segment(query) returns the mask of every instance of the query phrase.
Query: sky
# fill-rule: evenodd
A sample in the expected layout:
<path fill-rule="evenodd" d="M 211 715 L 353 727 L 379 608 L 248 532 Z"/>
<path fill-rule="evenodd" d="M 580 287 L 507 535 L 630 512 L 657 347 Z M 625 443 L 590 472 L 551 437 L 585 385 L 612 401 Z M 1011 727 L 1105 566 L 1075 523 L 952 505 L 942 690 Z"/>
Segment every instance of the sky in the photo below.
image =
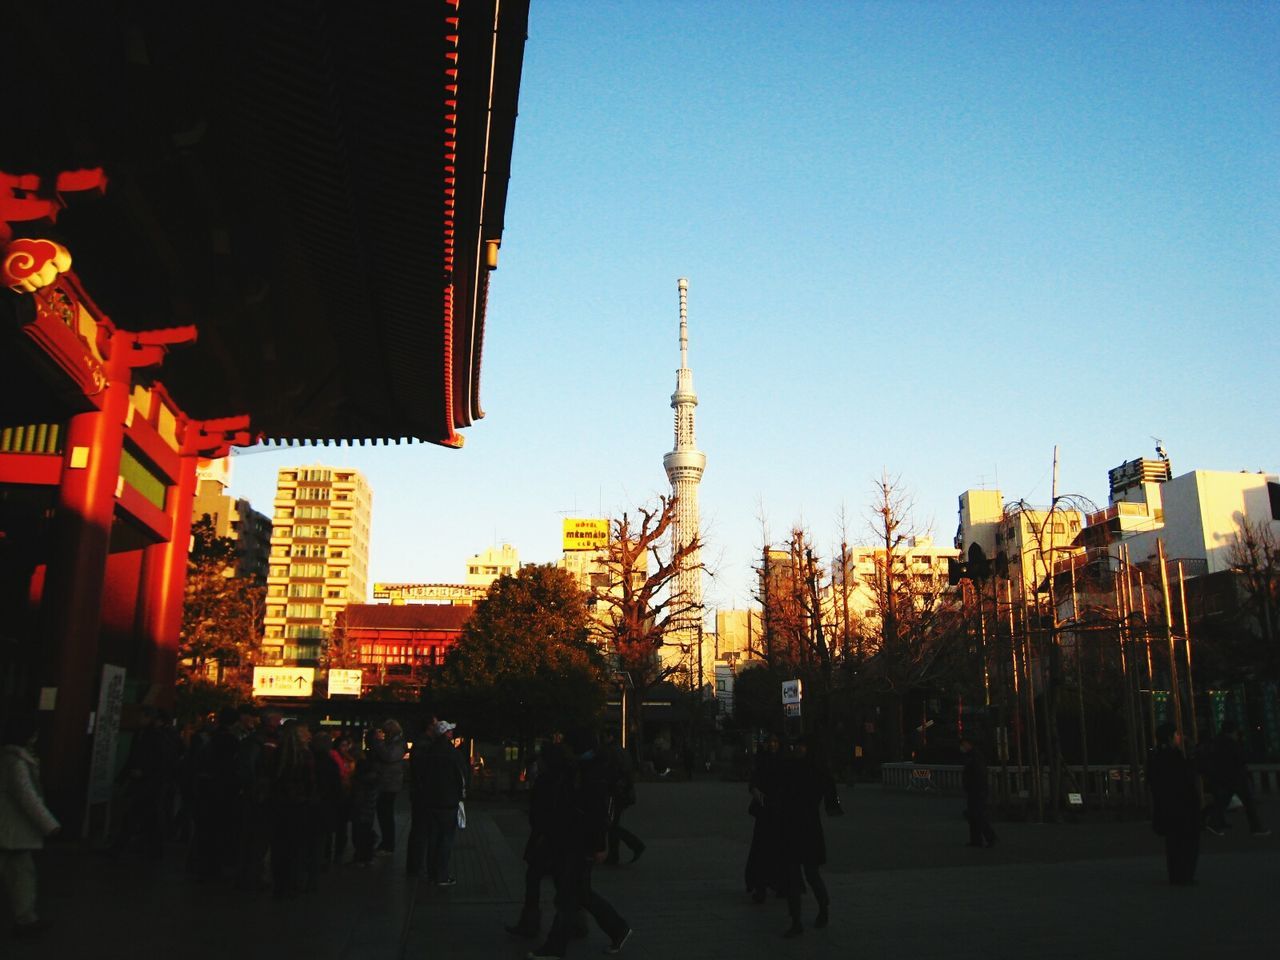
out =
<path fill-rule="evenodd" d="M 914 529 L 949 544 L 957 526 L 957 496 L 968 488 L 1000 488 L 1007 501 L 1049 502 L 1056 444 L 1060 492 L 1107 502 L 1107 469 L 1165 446 L 1177 475 L 1196 469 L 1280 472 L 1280 423 L 1274 407 L 1280 332 L 1280 5 L 1268 3 L 983 3 L 532 0 L 500 267 L 492 277 L 482 371 L 484 418 L 467 430 L 461 452 L 432 446 L 250 450 L 235 457 L 231 490 L 269 514 L 278 467 L 321 462 L 361 469 L 374 490 L 370 581 L 460 582 L 470 555 L 505 542 L 533 563 L 558 560 L 563 517 L 619 515 L 669 491 L 661 458 L 674 445 L 670 397 L 679 363 L 677 278 L 689 278 L 690 363 L 698 396 L 697 441 L 709 460 L 700 490 L 709 609 L 746 606 L 761 545 L 803 525 L 824 557 L 839 549 L 842 512 L 849 542 L 866 541 L 874 481 L 887 474 L 912 498 Z"/>

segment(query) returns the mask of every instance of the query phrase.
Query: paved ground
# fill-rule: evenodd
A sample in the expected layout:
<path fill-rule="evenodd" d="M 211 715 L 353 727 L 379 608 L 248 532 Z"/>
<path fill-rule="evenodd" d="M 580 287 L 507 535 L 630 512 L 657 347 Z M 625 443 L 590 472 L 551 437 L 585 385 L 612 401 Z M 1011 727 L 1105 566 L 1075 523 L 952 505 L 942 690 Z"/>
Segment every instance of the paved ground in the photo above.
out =
<path fill-rule="evenodd" d="M 1191 958 L 1274 955 L 1276 939 L 1276 895 L 1280 888 L 1280 838 L 1254 838 L 1240 825 L 1224 839 L 1205 835 L 1197 887 L 1176 889 L 1165 884 L 1160 844 L 1145 822 L 1099 818 L 1083 824 L 996 823 L 1001 842 L 992 850 L 970 849 L 958 798 L 890 793 L 866 785 L 844 792 L 845 818 L 826 821 L 833 911 L 831 927 L 784 942 L 785 904 L 752 905 L 742 890 L 741 871 L 749 830 L 744 785 L 709 782 L 640 784 L 640 805 L 628 813 L 628 823 L 649 845 L 639 864 L 597 869 L 597 885 L 637 930 L 625 953 L 633 958 L 749 958 L 879 956 L 971 958 Z M 441 889 L 405 880 L 402 859 L 384 859 L 368 870 L 344 865 L 323 876 L 320 891 L 286 903 L 236 893 L 224 884 L 197 884 L 181 871 L 183 848 L 173 844 L 163 864 L 112 861 L 65 846 L 49 850 L 42 861 L 42 903 L 51 927 L 40 941 L 0 940 L 0 956 L 16 958 L 247 958 L 307 957 L 311 960 L 399 960 L 403 958 L 517 960 L 531 945 L 505 935 L 501 925 L 516 919 L 522 886 L 523 811 L 505 800 L 470 803 L 470 825 L 460 838 L 455 864 L 459 886 Z M 571 944 L 571 956 L 597 956 L 606 939 L 594 929 L 588 939 Z M 1263 816 L 1280 824 L 1280 804 L 1264 801 Z"/>

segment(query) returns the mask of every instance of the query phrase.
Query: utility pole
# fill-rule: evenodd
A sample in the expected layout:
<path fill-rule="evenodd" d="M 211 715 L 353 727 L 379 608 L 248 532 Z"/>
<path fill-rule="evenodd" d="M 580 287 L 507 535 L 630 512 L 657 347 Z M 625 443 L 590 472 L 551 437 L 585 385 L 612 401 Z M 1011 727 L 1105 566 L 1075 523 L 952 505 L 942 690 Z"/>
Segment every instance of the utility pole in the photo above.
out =
<path fill-rule="evenodd" d="M 1170 592 L 1167 569 L 1167 560 L 1163 538 L 1157 538 L 1157 551 L 1160 570 L 1162 594 L 1164 607 L 1164 619 L 1169 657 L 1171 698 L 1175 717 L 1175 725 L 1180 738 L 1183 734 L 1183 722 L 1180 683 L 1177 660 L 1176 643 L 1172 627 L 1172 617 Z"/>

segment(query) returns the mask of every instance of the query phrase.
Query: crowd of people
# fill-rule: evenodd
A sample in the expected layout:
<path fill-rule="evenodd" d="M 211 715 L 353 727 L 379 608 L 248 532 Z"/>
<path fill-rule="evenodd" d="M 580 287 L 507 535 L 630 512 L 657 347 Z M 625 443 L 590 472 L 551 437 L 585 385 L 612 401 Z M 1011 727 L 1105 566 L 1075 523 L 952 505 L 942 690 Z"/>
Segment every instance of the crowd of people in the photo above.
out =
<path fill-rule="evenodd" d="M 464 823 L 471 769 L 451 722 L 432 717 L 411 741 L 394 718 L 368 728 L 315 725 L 248 706 L 225 709 L 203 724 L 180 732 L 162 712 L 146 707 L 121 771 L 122 808 L 109 853 L 118 857 L 161 858 L 167 839 L 187 841 L 187 869 L 201 881 L 229 880 L 242 889 L 287 899 L 318 888 L 319 876 L 335 864 L 367 865 L 397 851 L 396 807 L 399 794 L 409 789 L 411 818 L 405 845 L 405 874 L 445 888 L 457 883 L 450 869 L 455 833 Z M 530 833 L 525 847 L 525 895 L 520 917 L 506 930 L 517 937 L 534 938 L 543 932 L 542 887 L 549 878 L 554 889 L 555 914 L 539 947 L 528 954 L 529 960 L 562 958 L 571 939 L 586 935 L 589 915 L 609 939 L 607 953 L 619 953 L 632 932 L 627 920 L 591 885 L 595 864 L 618 864 L 624 846 L 633 864 L 645 853 L 646 843 L 622 825 L 623 814 L 637 802 L 633 760 L 614 738 L 583 729 L 549 738 L 527 770 Z M 789 939 L 804 933 L 802 898 L 811 891 L 818 905 L 812 926 L 825 927 L 830 919 L 830 898 L 821 871 L 827 856 L 821 813 L 842 814 L 837 787 L 814 737 L 785 742 L 774 734 L 757 753 L 748 785 L 753 828 L 743 876 L 751 901 L 763 905 L 772 895 L 787 902 Z M 1253 834 L 1268 834 L 1255 806 L 1238 729 L 1230 722 L 1191 755 L 1173 724 L 1160 725 L 1146 772 L 1154 830 L 1164 838 L 1170 883 L 1193 883 L 1201 831 L 1226 831 L 1228 805 L 1237 797 Z M 18 716 L 6 723 L 0 755 L 0 877 L 8 891 L 19 934 L 39 931 L 33 854 L 60 826 L 40 796 L 35 719 Z M 991 847 L 997 842 L 988 811 L 986 763 L 971 737 L 960 738 L 970 846 Z"/>
<path fill-rule="evenodd" d="M 412 827 L 406 843 L 409 874 L 416 874 L 425 859 L 430 881 L 449 885 L 448 862 L 459 805 L 469 780 L 466 759 L 453 743 L 454 724 L 432 718 L 410 748 L 404 730 L 394 718 L 367 729 L 310 724 L 248 706 L 223 709 L 215 718 L 181 734 L 157 711 L 146 709 L 124 765 L 124 810 L 111 853 L 158 859 L 167 837 L 189 840 L 187 869 L 202 880 L 229 879 L 242 889 L 288 898 L 317 888 L 319 875 L 335 864 L 365 865 L 397 851 L 395 808 L 398 796 L 408 785 L 413 797 Z"/>

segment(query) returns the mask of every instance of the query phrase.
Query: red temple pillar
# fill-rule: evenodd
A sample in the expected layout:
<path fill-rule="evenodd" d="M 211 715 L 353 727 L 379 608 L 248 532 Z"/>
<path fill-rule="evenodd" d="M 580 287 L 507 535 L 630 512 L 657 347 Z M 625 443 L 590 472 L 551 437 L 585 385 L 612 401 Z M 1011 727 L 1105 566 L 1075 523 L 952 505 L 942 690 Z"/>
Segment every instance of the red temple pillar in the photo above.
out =
<path fill-rule="evenodd" d="M 196 488 L 196 458 L 185 456 L 180 459 L 177 483 L 168 489 L 166 504 L 169 533 L 168 540 L 146 547 L 142 580 L 142 635 L 149 648 L 149 673 L 151 696 L 157 706 L 169 709 L 173 706 L 176 679 L 178 644 L 181 626 L 191 527 L 191 514 Z"/>
<path fill-rule="evenodd" d="M 40 708 L 52 712 L 47 730 L 45 786 L 56 808 L 64 812 L 80 808 L 89 747 L 89 721 L 99 680 L 98 651 L 104 583 L 131 383 L 130 369 L 120 362 L 110 362 L 101 408 L 73 416 L 68 425 L 55 525 L 42 606 L 46 614 L 47 661 Z"/>
<path fill-rule="evenodd" d="M 100 677 L 99 645 L 106 571 L 129 403 L 134 369 L 159 365 L 169 344 L 194 340 L 194 327 L 140 334 L 124 332 L 107 325 L 103 327 L 107 358 L 101 408 L 73 416 L 68 424 L 55 530 L 42 606 L 45 613 L 47 657 L 39 707 L 50 716 L 46 730 L 44 777 L 50 799 L 65 822 L 74 822 L 85 800 L 92 718 Z"/>

